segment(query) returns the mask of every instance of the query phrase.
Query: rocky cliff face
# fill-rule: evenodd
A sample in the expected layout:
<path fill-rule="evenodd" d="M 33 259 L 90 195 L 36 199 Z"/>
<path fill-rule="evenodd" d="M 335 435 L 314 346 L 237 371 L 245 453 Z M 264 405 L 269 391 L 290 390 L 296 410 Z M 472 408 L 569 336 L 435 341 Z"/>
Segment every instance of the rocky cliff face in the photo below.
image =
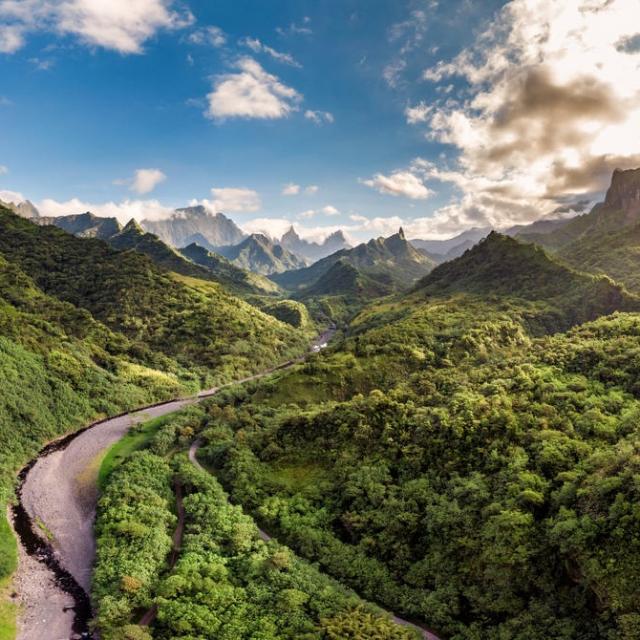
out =
<path fill-rule="evenodd" d="M 300 238 L 292 225 L 289 230 L 282 236 L 280 243 L 282 247 L 312 262 L 323 258 L 342 249 L 351 248 L 341 229 L 329 235 L 322 243 L 313 242 Z"/>
<path fill-rule="evenodd" d="M 38 218 L 40 214 L 37 208 L 28 200 L 20 202 L 5 202 L 0 199 L 0 205 L 4 206 L 16 214 L 24 218 Z"/>
<path fill-rule="evenodd" d="M 614 171 L 611 184 L 606 194 L 604 205 L 611 208 L 623 211 L 627 220 L 631 224 L 640 220 L 640 169 L 626 170 L 617 170 Z"/>
<path fill-rule="evenodd" d="M 183 247 L 191 243 L 196 235 L 200 235 L 213 247 L 228 246 L 240 243 L 246 236 L 234 222 L 221 213 L 211 213 L 204 206 L 196 206 L 177 209 L 169 219 L 155 221 L 149 220 L 141 221 L 144 229 L 156 235 L 165 242 L 175 247 Z"/>
<path fill-rule="evenodd" d="M 108 218 L 96 216 L 90 212 L 86 212 L 82 214 L 54 217 L 46 217 L 32 218 L 32 221 L 42 226 L 47 225 L 53 225 L 62 229 L 79 237 L 92 238 L 107 240 L 121 231 L 121 227 L 116 218 Z"/>

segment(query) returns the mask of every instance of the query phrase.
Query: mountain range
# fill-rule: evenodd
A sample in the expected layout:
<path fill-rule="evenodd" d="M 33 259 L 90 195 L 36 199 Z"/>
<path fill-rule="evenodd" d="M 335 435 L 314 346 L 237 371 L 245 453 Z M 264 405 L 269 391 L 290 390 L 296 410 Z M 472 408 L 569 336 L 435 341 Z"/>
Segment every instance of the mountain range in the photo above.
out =
<path fill-rule="evenodd" d="M 350 249 L 342 249 L 308 267 L 271 276 L 272 279 L 286 289 L 299 293 L 303 290 L 317 283 L 338 262 L 347 263 L 372 280 L 376 282 L 378 291 L 382 290 L 388 293 L 408 287 L 416 280 L 430 271 L 436 265 L 435 261 L 424 254 L 407 241 L 402 228 L 398 233 L 387 238 L 379 237 Z M 330 289 L 330 283 L 325 280 L 322 289 Z M 343 279 L 345 270 L 333 271 L 340 274 Z"/>
<path fill-rule="evenodd" d="M 263 234 L 252 234 L 236 245 L 215 247 L 215 251 L 229 260 L 237 266 L 263 275 L 270 275 L 300 268 L 306 265 L 305 260 L 282 247 Z"/>
<path fill-rule="evenodd" d="M 25 218 L 38 218 L 40 214 L 37 208 L 28 200 L 16 202 L 7 202 L 0 200 L 0 206 L 15 213 L 15 214 Z"/>
<path fill-rule="evenodd" d="M 280 241 L 281 246 L 293 253 L 303 257 L 310 263 L 314 262 L 340 250 L 352 247 L 346 239 L 342 230 L 335 231 L 325 238 L 325 240 L 321 243 L 314 242 L 303 239 L 298 235 L 292 225 L 282 237 Z"/>
<path fill-rule="evenodd" d="M 234 222 L 221 213 L 212 213 L 202 205 L 198 205 L 178 209 L 168 218 L 160 220 L 143 220 L 140 225 L 146 230 L 156 235 L 167 244 L 180 248 L 204 238 L 208 244 L 207 248 L 239 244 L 247 236 Z"/>

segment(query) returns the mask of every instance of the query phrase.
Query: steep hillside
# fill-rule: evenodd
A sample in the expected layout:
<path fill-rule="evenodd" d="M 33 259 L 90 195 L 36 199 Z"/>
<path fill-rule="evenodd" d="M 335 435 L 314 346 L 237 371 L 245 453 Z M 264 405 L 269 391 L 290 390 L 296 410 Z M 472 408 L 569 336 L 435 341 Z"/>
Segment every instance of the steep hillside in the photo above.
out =
<path fill-rule="evenodd" d="M 83 214 L 54 217 L 40 217 L 32 220 L 39 225 L 53 225 L 79 237 L 92 238 L 97 238 L 105 240 L 120 232 L 122 228 L 116 218 L 106 218 L 97 216 L 89 212 Z"/>
<path fill-rule="evenodd" d="M 602 235 L 617 232 L 640 223 L 640 169 L 632 170 L 615 170 L 613 174 L 611 184 L 606 194 L 604 202 L 598 204 L 588 213 L 572 219 L 559 229 L 547 234 L 525 233 L 520 233 L 519 237 L 525 241 L 539 244 L 553 250 L 557 250 L 573 242 L 598 235 Z"/>
<path fill-rule="evenodd" d="M 575 268 L 589 273 L 606 275 L 625 285 L 629 291 L 640 294 L 640 223 L 619 232 L 588 236 L 566 245 L 559 250 L 558 256 Z"/>
<path fill-rule="evenodd" d="M 188 259 L 176 250 L 166 244 L 153 234 L 146 231 L 133 219 L 118 233 L 108 238 L 108 244 L 118 251 L 135 251 L 147 256 L 157 265 L 168 271 L 172 271 L 183 275 L 206 279 L 213 279 L 210 271 Z"/>
<path fill-rule="evenodd" d="M 163 220 L 144 220 L 141 224 L 144 229 L 156 235 L 166 243 L 175 247 L 183 247 L 193 242 L 195 234 L 200 234 L 214 247 L 220 246 L 233 245 L 242 241 L 246 235 L 228 218 L 221 213 L 212 214 L 203 206 L 200 205 L 177 209 L 171 217 Z"/>
<path fill-rule="evenodd" d="M 541 303 L 542 316 L 548 315 L 548 322 L 557 323 L 558 330 L 620 310 L 640 310 L 640 299 L 625 292 L 623 288 L 607 278 L 597 277 L 578 273 L 564 266 L 549 256 L 541 248 L 492 232 L 487 238 L 457 259 L 439 266 L 417 283 L 414 292 L 420 295 L 443 297 L 458 294 L 466 294 L 494 298 L 498 296 Z"/>
<path fill-rule="evenodd" d="M 39 227 L 4 210 L 0 210 L 0 254 L 29 275 L 44 292 L 88 311 L 98 320 L 127 336 L 143 354 L 150 349 L 175 359 L 199 373 L 207 383 L 276 362 L 303 346 L 304 339 L 288 327 L 228 293 L 218 284 L 184 276 L 173 275 L 157 267 L 148 257 L 132 251 L 118 252 L 100 240 L 77 238 L 54 227 Z"/>
<path fill-rule="evenodd" d="M 239 268 L 223 257 L 197 244 L 193 243 L 178 251 L 186 258 L 210 272 L 216 280 L 223 284 L 232 291 L 236 291 L 240 294 L 272 295 L 280 293 L 279 286 L 267 278 L 258 274 Z"/>
<path fill-rule="evenodd" d="M 253 234 L 236 246 L 217 247 L 215 250 L 239 267 L 263 275 L 269 275 L 299 268 L 305 265 L 305 261 L 272 241 L 263 234 Z"/>
<path fill-rule="evenodd" d="M 306 268 L 273 276 L 272 279 L 283 287 L 292 291 L 301 291 L 313 285 L 335 264 L 340 261 L 347 262 L 369 278 L 378 282 L 377 286 L 387 293 L 410 286 L 416 280 L 427 273 L 435 266 L 435 262 L 412 246 L 406 239 L 401 228 L 399 233 L 389 237 L 373 239 L 354 248 L 339 251 Z"/>

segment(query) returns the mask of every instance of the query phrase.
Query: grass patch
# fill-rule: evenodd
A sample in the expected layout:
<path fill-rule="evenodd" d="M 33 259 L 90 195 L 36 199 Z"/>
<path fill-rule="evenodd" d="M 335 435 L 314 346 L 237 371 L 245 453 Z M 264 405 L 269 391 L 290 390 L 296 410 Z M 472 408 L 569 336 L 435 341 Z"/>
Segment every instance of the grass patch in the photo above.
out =
<path fill-rule="evenodd" d="M 11 586 L 11 579 L 7 577 L 0 581 L 0 640 L 14 640 L 16 636 L 16 627 L 17 605 L 10 600 Z"/>
<path fill-rule="evenodd" d="M 173 413 L 155 418 L 133 426 L 128 433 L 110 448 L 104 457 L 101 463 L 98 475 L 98 485 L 101 490 L 104 490 L 109 476 L 113 470 L 123 462 L 132 453 L 146 446 L 156 432 L 163 426 L 172 420 L 174 417 Z"/>
<path fill-rule="evenodd" d="M 6 507 L 2 504 L 2 511 L 0 514 L 0 581 L 11 575 L 15 570 L 17 566 L 17 548 L 16 541 L 6 516 Z"/>
<path fill-rule="evenodd" d="M 0 640 L 14 640 L 16 633 L 16 619 L 17 607 L 9 598 L 11 583 L 11 575 L 17 567 L 17 547 L 15 538 L 5 515 L 7 510 L 3 507 L 0 516 Z"/>
<path fill-rule="evenodd" d="M 49 543 L 54 543 L 55 539 L 54 535 L 44 522 L 38 517 L 36 517 L 36 524 L 38 528 L 43 534 Z"/>
<path fill-rule="evenodd" d="M 286 464 L 281 464 L 276 467 L 269 468 L 266 472 L 266 478 L 279 486 L 292 493 L 316 493 L 318 489 L 330 482 L 326 469 L 320 464 L 316 462 L 306 461 L 302 461 L 294 463 Z"/>

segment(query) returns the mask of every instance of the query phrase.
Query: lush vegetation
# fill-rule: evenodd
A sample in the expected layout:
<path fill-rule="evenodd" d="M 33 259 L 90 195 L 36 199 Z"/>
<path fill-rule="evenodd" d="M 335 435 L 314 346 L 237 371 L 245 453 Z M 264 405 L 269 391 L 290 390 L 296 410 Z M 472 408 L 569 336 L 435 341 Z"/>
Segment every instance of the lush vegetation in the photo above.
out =
<path fill-rule="evenodd" d="M 368 638 L 408 640 L 417 636 L 414 631 L 397 626 L 387 617 L 274 541 L 264 542 L 252 520 L 231 503 L 214 477 L 192 465 L 184 455 L 169 456 L 176 448 L 184 447 L 203 418 L 201 411 L 192 408 L 162 425 L 149 440 L 149 449 L 134 453 L 113 471 L 100 502 L 96 526 L 98 549 L 93 591 L 98 607 L 97 624 L 104 640 L 139 639 L 257 639 Z M 169 560 L 177 508 L 173 490 L 180 492 L 185 515 L 183 541 L 176 562 Z M 150 629 L 137 624 L 144 612 L 154 605 L 158 615 Z"/>
<path fill-rule="evenodd" d="M 0 378 L 3 382 L 0 397 L 0 554 L 0 581 L 15 569 L 15 545 L 4 516 L 18 470 L 47 441 L 99 418 L 167 399 L 194 393 L 203 386 L 226 382 L 271 366 L 300 353 L 306 346 L 306 335 L 232 296 L 218 284 L 165 272 L 144 255 L 131 251 L 117 252 L 101 240 L 77 238 L 51 226 L 39 227 L 0 206 Z M 3 617 L 10 610 L 2 608 Z"/>
<path fill-rule="evenodd" d="M 447 267 L 437 269 L 409 296 L 374 305 L 356 317 L 345 343 L 270 381 L 220 395 L 203 424 L 207 460 L 231 495 L 282 541 L 363 596 L 440 630 L 445 637 L 460 639 L 586 639 L 631 640 L 640 634 L 640 589 L 636 577 L 640 569 L 638 486 L 640 458 L 639 315 L 626 313 L 604 314 L 636 301 L 609 282 L 576 275 L 532 248 L 494 237 Z M 483 291 L 468 266 L 484 267 Z M 496 262 L 479 259 L 496 242 Z M 593 322 L 575 325 L 590 314 Z"/>
<path fill-rule="evenodd" d="M 31 277 L 45 293 L 84 309 L 96 319 L 125 336 L 142 359 L 164 369 L 170 369 L 169 358 L 200 377 L 203 385 L 209 385 L 270 366 L 276 360 L 283 360 L 304 347 L 305 338 L 277 320 L 233 296 L 218 284 L 160 270 L 149 258 L 134 251 L 117 252 L 100 240 L 76 238 L 54 227 L 39 227 L 6 211 L 0 213 L 0 253 Z"/>
<path fill-rule="evenodd" d="M 435 265 L 434 261 L 416 249 L 406 239 L 401 228 L 399 233 L 387 238 L 376 238 L 350 249 L 342 249 L 316 262 L 308 267 L 272 275 L 272 279 L 286 289 L 300 293 L 312 295 L 339 294 L 347 292 L 357 294 L 368 293 L 369 298 L 399 290 L 404 289 L 429 272 Z M 332 269 L 337 263 L 341 263 L 342 267 Z M 350 265 L 353 269 L 345 269 L 343 265 Z"/>

